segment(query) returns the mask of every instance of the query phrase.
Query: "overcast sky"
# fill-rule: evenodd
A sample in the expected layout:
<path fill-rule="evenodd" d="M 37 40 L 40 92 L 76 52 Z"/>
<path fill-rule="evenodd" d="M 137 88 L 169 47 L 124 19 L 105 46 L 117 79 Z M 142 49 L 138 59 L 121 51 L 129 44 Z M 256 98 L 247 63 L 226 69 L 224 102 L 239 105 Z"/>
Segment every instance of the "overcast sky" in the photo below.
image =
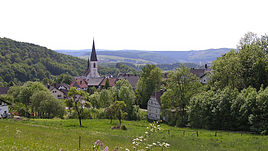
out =
<path fill-rule="evenodd" d="M 196 50 L 225 47 L 230 48 L 235 48 L 242 36 L 247 32 L 251 31 L 263 36 L 268 30 L 268 19 L 267 15 L 268 5 L 268 0 L 173 0 L 111 0 L 72 0 L 74 1 L 65 0 L 1 0 L 0 5 L 0 37 L 5 37 L 20 41 L 33 43 L 53 49 L 90 49 L 92 46 L 92 39 L 95 38 L 96 49 L 115 49 L 158 50 Z"/>

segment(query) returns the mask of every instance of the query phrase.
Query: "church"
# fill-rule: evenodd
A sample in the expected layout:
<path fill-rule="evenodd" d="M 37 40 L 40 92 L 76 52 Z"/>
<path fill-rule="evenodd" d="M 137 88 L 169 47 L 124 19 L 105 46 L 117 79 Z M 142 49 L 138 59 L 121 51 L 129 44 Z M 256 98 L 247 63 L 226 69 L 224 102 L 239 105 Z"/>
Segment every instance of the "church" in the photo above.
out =
<path fill-rule="evenodd" d="M 88 58 L 88 61 L 87 68 L 83 74 L 81 75 L 83 76 L 75 77 L 74 76 L 75 81 L 69 85 L 71 86 L 69 87 L 75 87 L 79 90 L 86 90 L 90 87 L 94 87 L 99 88 L 105 87 L 104 86 L 107 79 L 109 82 L 109 86 L 114 86 L 117 81 L 123 79 L 124 79 L 128 80 L 132 87 L 135 89 L 138 81 L 139 80 L 139 76 L 130 74 L 124 73 L 119 74 L 116 78 L 110 77 L 101 77 L 98 72 L 98 61 L 96 52 L 94 38 L 93 40 L 92 49 L 90 58 Z"/>
<path fill-rule="evenodd" d="M 93 42 L 92 49 L 90 59 L 88 57 L 88 63 L 86 71 L 84 72 L 82 76 L 76 77 L 75 76 L 75 81 L 70 85 L 71 87 L 74 86 L 80 89 L 80 85 L 83 85 L 81 84 L 86 83 L 88 87 L 94 87 L 98 88 L 103 80 L 104 80 L 104 77 L 100 77 L 99 73 L 98 72 L 98 61 L 96 52 L 95 47 L 95 43 L 93 38 Z"/>
<path fill-rule="evenodd" d="M 95 43 L 93 38 L 93 42 L 91 55 L 90 60 L 88 58 L 88 64 L 87 69 L 84 73 L 83 76 L 87 78 L 85 79 L 88 80 L 91 78 L 99 78 L 100 76 L 98 72 L 98 68 L 97 63 L 98 63 L 95 47 Z"/>

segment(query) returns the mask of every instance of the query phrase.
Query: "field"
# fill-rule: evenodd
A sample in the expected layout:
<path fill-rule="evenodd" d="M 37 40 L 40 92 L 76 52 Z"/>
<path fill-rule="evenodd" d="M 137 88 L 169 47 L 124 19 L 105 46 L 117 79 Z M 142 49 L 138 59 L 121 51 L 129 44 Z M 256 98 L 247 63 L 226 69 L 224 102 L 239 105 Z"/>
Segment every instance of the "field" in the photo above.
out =
<path fill-rule="evenodd" d="M 80 146 L 80 150 L 92 150 L 92 144 L 98 139 L 102 141 L 105 146 L 109 146 L 110 150 L 118 146 L 120 150 L 125 150 L 126 147 L 132 150 L 132 139 L 133 139 L 144 134 L 149 123 L 146 121 L 123 121 L 123 125 L 126 125 L 127 130 L 114 130 L 110 128 L 118 123 L 114 120 L 112 125 L 109 120 L 82 120 L 83 127 L 79 127 L 78 120 L 71 120 L 51 119 L 47 120 L 41 119 L 32 119 L 30 120 L 15 121 L 13 120 L 0 120 L 0 150 L 20 150 L 43 150 L 41 151 L 50 150 L 58 151 L 61 147 L 63 151 L 70 150 L 78 150 L 79 146 L 79 136 L 81 136 Z M 215 150 L 220 151 L 253 151 L 268 150 L 268 136 L 252 135 L 253 134 L 218 131 L 215 137 L 215 131 L 171 127 L 161 123 L 162 132 L 157 135 L 158 139 L 164 140 L 172 146 L 164 150 L 189 151 L 211 151 Z M 154 150 L 161 150 L 159 147 Z"/>

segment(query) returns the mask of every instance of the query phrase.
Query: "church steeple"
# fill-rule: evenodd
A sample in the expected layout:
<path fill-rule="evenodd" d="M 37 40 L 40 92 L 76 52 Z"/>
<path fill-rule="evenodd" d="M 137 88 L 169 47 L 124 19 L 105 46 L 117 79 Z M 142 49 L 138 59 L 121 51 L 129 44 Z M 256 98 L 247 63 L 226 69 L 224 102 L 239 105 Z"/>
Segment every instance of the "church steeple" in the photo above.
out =
<path fill-rule="evenodd" d="M 88 57 L 88 64 L 87 69 L 91 68 L 90 67 L 90 62 Z"/>
<path fill-rule="evenodd" d="M 95 47 L 94 39 L 93 38 L 93 43 L 91 55 L 90 61 L 97 61 L 97 57 Z"/>

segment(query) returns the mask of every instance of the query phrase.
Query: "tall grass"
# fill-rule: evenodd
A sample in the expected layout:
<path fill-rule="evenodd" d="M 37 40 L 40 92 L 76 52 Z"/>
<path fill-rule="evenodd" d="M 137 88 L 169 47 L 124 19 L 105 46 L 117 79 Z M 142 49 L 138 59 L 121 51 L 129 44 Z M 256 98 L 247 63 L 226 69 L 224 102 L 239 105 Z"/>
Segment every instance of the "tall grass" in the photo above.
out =
<path fill-rule="evenodd" d="M 126 148 L 132 149 L 132 139 L 144 134 L 149 123 L 146 121 L 123 121 L 123 124 L 127 126 L 127 130 L 114 130 L 110 128 L 117 124 L 116 120 L 112 125 L 109 120 L 82 120 L 83 127 L 79 127 L 78 120 L 72 119 L 65 120 L 57 119 L 51 119 L 47 120 L 43 119 L 33 119 L 24 121 L 4 120 L 0 120 L 0 150 L 38 150 L 42 151 L 49 150 L 58 150 L 61 148 L 64 150 L 78 150 L 79 146 L 79 137 L 81 135 L 80 150 L 91 150 L 94 142 L 99 139 L 103 142 L 105 146 L 109 146 L 109 148 L 122 147 L 121 151 Z M 180 128 L 172 127 L 162 124 L 161 126 L 164 130 L 159 134 L 158 138 L 167 141 L 171 146 L 168 150 L 195 151 L 210 150 L 225 151 L 236 151 L 240 150 L 247 151 L 251 151 L 268 150 L 268 136 L 262 136 L 245 133 L 241 133 L 218 131 L 215 137 L 215 131 L 202 130 L 198 129 Z"/>

